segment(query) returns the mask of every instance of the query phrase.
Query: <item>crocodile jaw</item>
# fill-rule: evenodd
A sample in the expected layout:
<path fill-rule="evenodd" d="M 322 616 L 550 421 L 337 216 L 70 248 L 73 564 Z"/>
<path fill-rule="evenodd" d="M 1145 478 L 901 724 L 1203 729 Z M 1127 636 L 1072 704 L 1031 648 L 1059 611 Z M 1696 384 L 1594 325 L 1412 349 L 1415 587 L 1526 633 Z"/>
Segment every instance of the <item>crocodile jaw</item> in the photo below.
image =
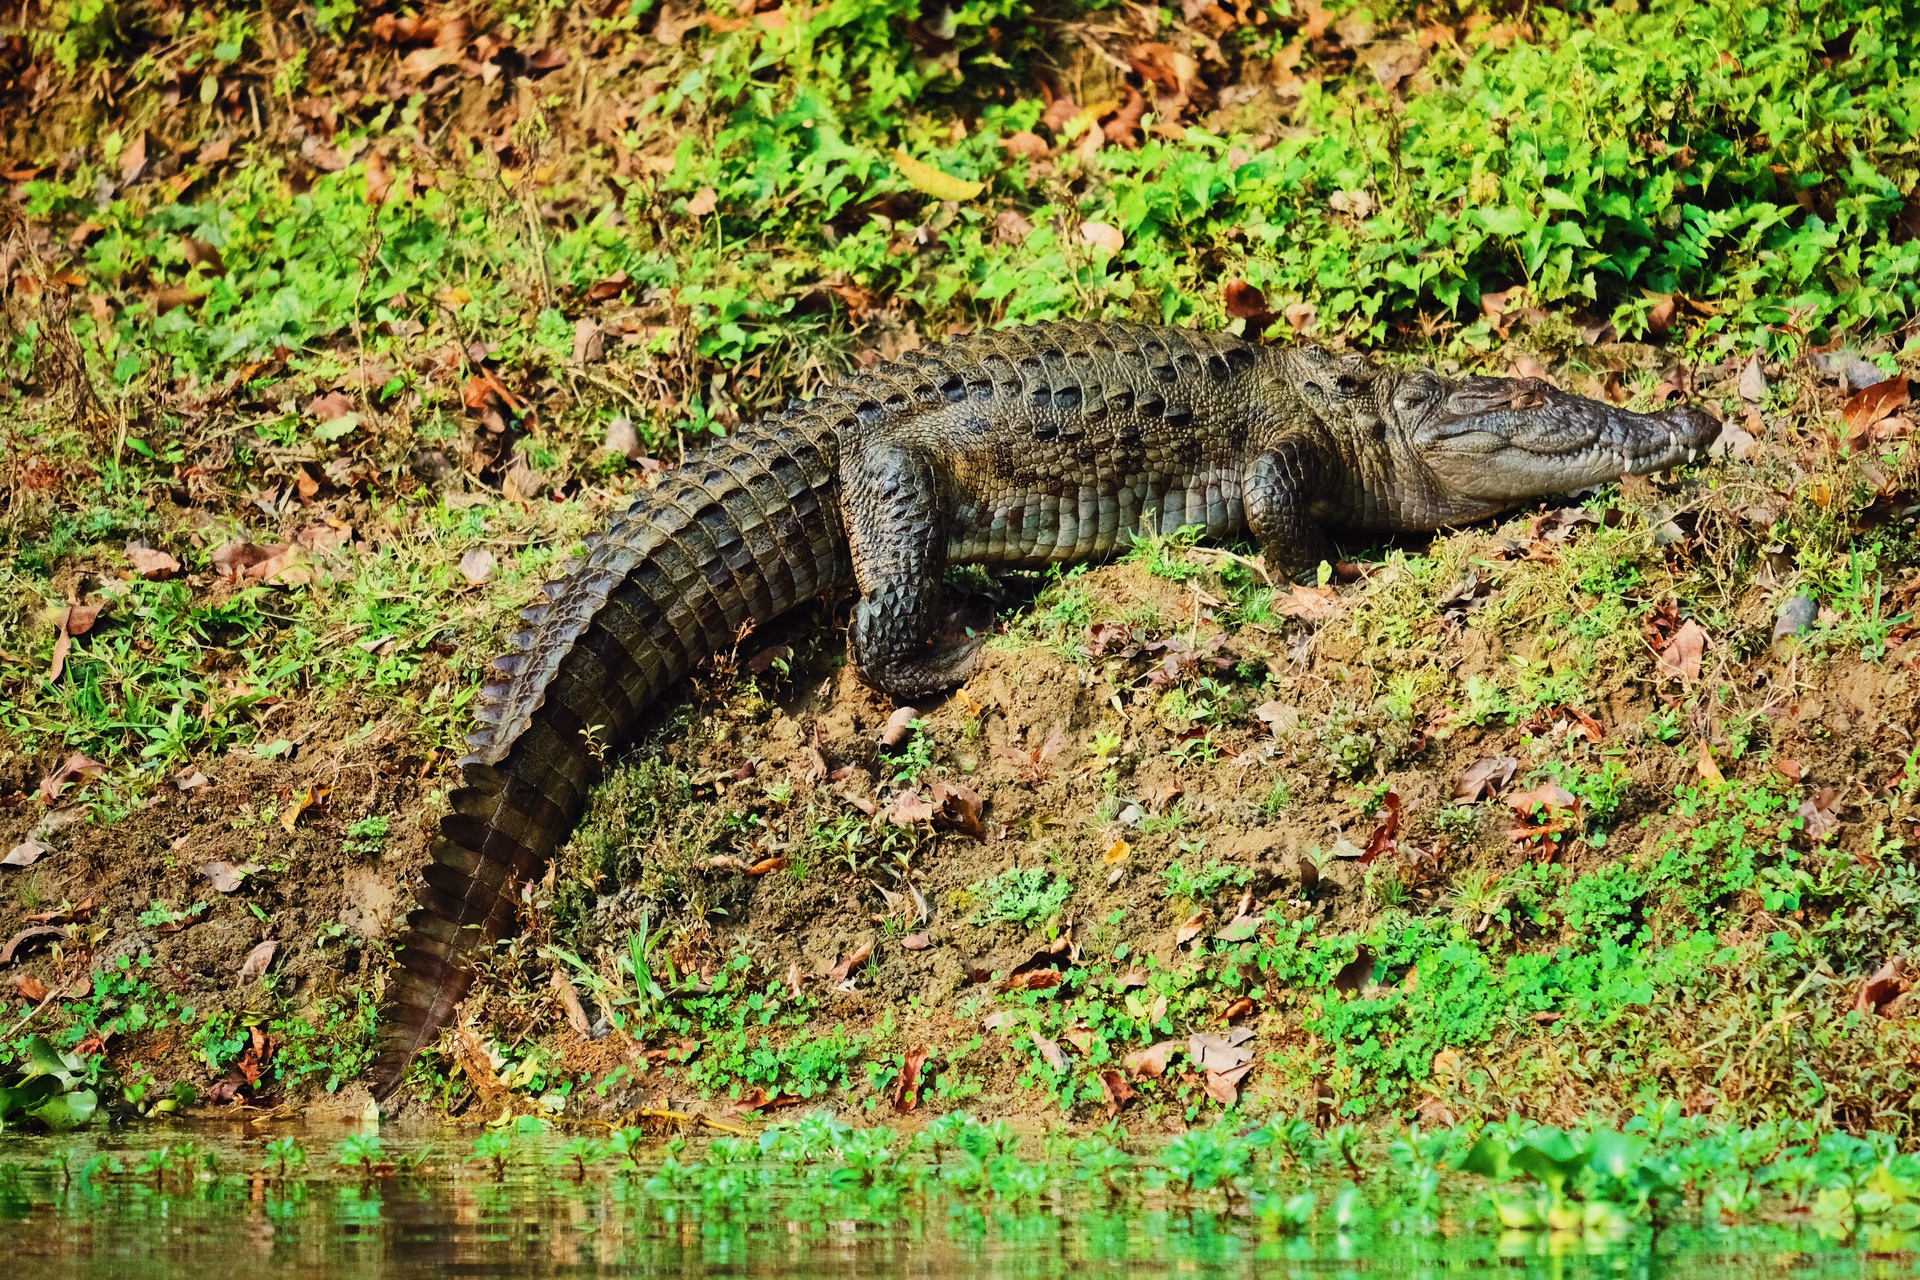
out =
<path fill-rule="evenodd" d="M 1506 504 L 1592 487 L 1626 475 L 1645 474 L 1694 461 L 1718 434 L 1719 424 L 1707 413 L 1684 405 L 1653 414 L 1637 414 L 1604 403 L 1567 395 L 1541 381 L 1473 378 L 1454 386 L 1427 421 L 1408 433 L 1410 445 L 1447 491 L 1456 498 Z"/>

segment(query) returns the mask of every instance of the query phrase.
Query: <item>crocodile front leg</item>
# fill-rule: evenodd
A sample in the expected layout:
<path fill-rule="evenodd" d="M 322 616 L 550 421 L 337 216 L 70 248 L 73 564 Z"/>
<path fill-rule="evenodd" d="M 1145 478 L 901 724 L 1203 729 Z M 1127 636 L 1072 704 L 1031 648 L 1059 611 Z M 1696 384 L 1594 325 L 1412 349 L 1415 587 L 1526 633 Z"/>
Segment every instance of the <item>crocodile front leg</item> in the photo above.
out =
<path fill-rule="evenodd" d="M 1260 547 L 1271 574 L 1304 582 L 1313 582 L 1321 562 L 1334 560 L 1333 546 L 1309 510 L 1313 497 L 1325 480 L 1319 452 L 1311 443 L 1285 438 L 1255 455 L 1243 474 L 1242 495 L 1249 530 Z"/>
<path fill-rule="evenodd" d="M 967 679 L 978 666 L 984 635 L 955 642 L 944 637 L 949 617 L 943 580 L 947 557 L 947 532 L 936 467 L 924 453 L 906 444 L 877 443 L 844 456 L 842 478 L 851 553 L 861 597 L 854 611 L 850 638 L 853 655 L 862 678 L 892 698 L 904 700 L 952 687 Z"/>

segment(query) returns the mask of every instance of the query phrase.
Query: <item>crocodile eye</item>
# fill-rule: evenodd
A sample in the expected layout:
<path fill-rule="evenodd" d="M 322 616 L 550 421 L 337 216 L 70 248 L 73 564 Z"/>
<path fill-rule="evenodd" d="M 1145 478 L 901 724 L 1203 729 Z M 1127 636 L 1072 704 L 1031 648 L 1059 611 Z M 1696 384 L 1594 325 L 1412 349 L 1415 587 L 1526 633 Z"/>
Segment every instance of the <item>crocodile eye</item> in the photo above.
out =
<path fill-rule="evenodd" d="M 1433 401 L 1436 393 L 1436 388 L 1425 380 L 1404 383 L 1394 394 L 1393 403 L 1395 410 L 1404 414 L 1416 412 Z"/>

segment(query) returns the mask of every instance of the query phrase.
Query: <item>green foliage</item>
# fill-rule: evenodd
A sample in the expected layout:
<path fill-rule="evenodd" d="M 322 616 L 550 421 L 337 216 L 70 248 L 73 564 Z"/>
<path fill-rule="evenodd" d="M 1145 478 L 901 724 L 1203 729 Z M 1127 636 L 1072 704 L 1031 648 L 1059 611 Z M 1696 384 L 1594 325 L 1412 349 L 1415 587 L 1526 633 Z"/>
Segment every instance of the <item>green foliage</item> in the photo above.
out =
<path fill-rule="evenodd" d="M 1005 921 L 1031 927 L 1041 924 L 1056 914 L 1071 896 L 1072 888 L 1068 881 L 1044 867 L 1014 867 L 986 880 L 969 886 L 968 891 L 981 906 L 972 919 L 977 924 Z"/>

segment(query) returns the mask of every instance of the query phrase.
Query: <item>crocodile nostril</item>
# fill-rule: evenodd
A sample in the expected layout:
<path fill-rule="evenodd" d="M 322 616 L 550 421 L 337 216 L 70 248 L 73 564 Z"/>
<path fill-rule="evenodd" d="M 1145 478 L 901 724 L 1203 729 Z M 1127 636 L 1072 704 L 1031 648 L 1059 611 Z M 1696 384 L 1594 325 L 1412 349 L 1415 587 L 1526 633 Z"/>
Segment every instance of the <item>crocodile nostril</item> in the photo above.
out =
<path fill-rule="evenodd" d="M 1312 380 L 1308 380 L 1303 383 L 1303 389 L 1314 396 L 1319 396 L 1324 395 L 1324 388 L 1317 382 Z"/>

